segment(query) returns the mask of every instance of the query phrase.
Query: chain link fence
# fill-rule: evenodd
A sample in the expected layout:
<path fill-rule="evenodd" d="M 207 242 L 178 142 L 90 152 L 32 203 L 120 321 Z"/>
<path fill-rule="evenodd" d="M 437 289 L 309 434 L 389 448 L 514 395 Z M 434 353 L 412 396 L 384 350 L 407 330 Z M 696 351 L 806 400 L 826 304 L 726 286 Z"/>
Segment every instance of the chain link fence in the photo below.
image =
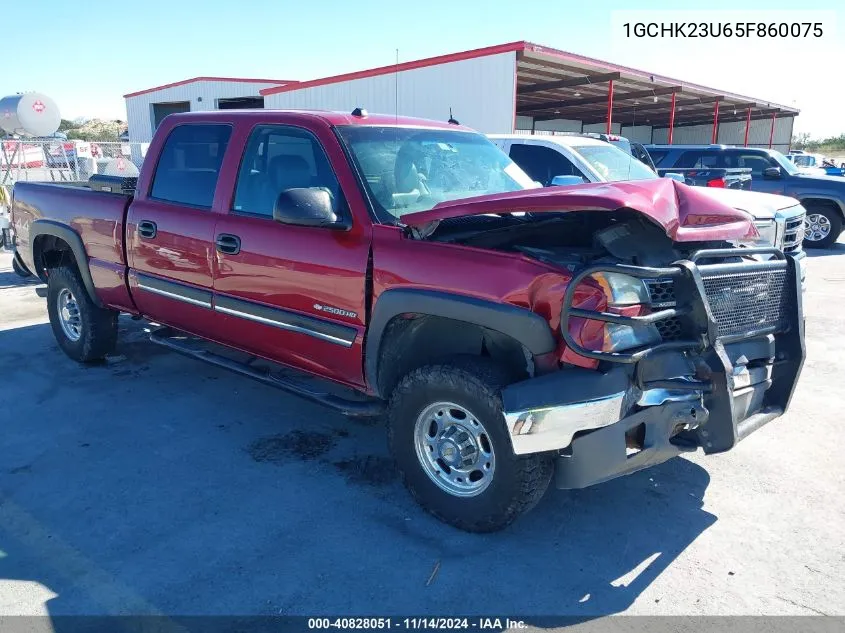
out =
<path fill-rule="evenodd" d="M 85 181 L 95 174 L 127 176 L 137 176 L 148 147 L 149 143 L 111 142 L 88 142 L 72 140 L 0 140 L 0 185 L 10 186 L 19 181 L 44 182 L 74 182 Z"/>

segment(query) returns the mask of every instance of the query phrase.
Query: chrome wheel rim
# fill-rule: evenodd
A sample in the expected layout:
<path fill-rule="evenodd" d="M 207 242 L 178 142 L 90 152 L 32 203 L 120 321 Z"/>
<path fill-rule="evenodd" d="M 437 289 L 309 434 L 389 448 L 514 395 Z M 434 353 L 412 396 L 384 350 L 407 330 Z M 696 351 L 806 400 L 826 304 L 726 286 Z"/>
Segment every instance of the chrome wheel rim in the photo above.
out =
<path fill-rule="evenodd" d="M 425 408 L 416 419 L 414 434 L 416 454 L 423 469 L 430 479 L 442 490 L 454 496 L 467 497 L 478 495 L 491 484 L 495 468 L 495 456 L 491 439 L 483 424 L 465 408 L 450 402 L 437 402 Z"/>
<path fill-rule="evenodd" d="M 827 237 L 830 233 L 831 229 L 830 221 L 825 215 L 817 214 L 807 214 L 805 221 L 805 239 L 811 241 L 820 241 Z"/>
<path fill-rule="evenodd" d="M 70 340 L 74 342 L 80 340 L 82 327 L 79 306 L 72 292 L 69 289 L 65 288 L 59 292 L 57 299 L 57 312 L 60 325 L 65 336 Z"/>

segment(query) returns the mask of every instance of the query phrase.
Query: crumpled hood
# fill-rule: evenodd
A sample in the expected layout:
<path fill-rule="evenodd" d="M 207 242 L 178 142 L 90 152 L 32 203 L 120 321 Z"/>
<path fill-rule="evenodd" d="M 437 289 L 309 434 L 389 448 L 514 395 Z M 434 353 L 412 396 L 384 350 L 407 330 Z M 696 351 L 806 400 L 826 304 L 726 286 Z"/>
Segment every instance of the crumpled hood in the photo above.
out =
<path fill-rule="evenodd" d="M 430 210 L 401 216 L 401 222 L 407 226 L 422 228 L 433 222 L 450 218 L 515 212 L 548 213 L 582 211 L 614 211 L 627 208 L 639 212 L 661 227 L 672 240 L 677 242 L 744 239 L 758 237 L 752 216 L 704 193 L 703 188 L 689 186 L 670 179 L 661 179 L 607 183 L 594 183 L 561 187 L 552 187 L 461 199 L 438 204 Z"/>
<path fill-rule="evenodd" d="M 700 190 L 710 198 L 751 214 L 757 220 L 773 219 L 778 211 L 796 206 L 801 203 L 796 199 L 791 197 L 774 194 L 743 190 L 704 187 Z"/>

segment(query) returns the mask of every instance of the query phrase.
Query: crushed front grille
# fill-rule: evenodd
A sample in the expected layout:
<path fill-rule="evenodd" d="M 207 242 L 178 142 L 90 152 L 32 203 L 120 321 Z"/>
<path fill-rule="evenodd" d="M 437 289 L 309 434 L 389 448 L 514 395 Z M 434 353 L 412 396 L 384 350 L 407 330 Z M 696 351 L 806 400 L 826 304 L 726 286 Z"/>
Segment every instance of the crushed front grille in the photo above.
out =
<path fill-rule="evenodd" d="M 674 290 L 673 281 L 669 279 L 646 279 L 645 282 L 650 298 L 650 303 L 653 308 L 664 308 L 674 306 L 676 301 Z"/>
<path fill-rule="evenodd" d="M 787 270 L 781 269 L 761 272 L 747 272 L 708 276 L 702 275 L 703 283 L 710 308 L 718 327 L 717 334 L 721 337 L 753 332 L 770 328 L 774 331 L 782 331 L 788 327 L 789 293 L 785 292 Z"/>
<path fill-rule="evenodd" d="M 678 318 L 674 317 L 655 322 L 655 326 L 663 341 L 674 341 L 683 338 L 682 334 L 683 334 L 682 326 Z"/>
<path fill-rule="evenodd" d="M 717 325 L 717 334 L 721 337 L 753 332 L 771 327 L 775 332 L 787 329 L 788 295 L 784 290 L 787 272 L 783 270 L 766 272 L 734 273 L 727 275 L 703 275 L 703 282 L 708 302 Z M 665 279 L 649 279 L 645 281 L 653 309 L 662 309 L 676 306 L 673 281 Z M 681 322 L 675 317 L 654 323 L 664 342 L 684 338 Z"/>

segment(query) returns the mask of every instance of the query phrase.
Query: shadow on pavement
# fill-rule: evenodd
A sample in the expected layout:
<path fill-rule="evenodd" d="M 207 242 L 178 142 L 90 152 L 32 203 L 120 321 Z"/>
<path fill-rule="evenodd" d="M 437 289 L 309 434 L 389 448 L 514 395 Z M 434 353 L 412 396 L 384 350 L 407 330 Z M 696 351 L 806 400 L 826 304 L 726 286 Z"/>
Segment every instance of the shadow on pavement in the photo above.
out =
<path fill-rule="evenodd" d="M 838 242 L 825 249 L 807 248 L 804 249 L 808 257 L 813 258 L 845 254 L 845 243 L 840 243 Z"/>
<path fill-rule="evenodd" d="M 0 441 L 0 584 L 31 582 L 5 612 L 27 611 L 32 596 L 54 616 L 135 614 L 158 615 L 507 615 L 531 621 L 531 616 L 563 616 L 586 619 L 624 611 L 716 518 L 701 508 L 709 477 L 703 468 L 682 458 L 590 489 L 568 492 L 550 490 L 539 506 L 501 534 L 470 535 L 445 526 L 421 511 L 395 479 L 381 423 L 357 423 L 261 385 L 146 344 L 141 323 L 121 320 L 121 343 L 114 358 L 98 366 L 81 367 L 60 354 L 47 324 L 0 331 L 0 366 L 4 367 L 5 412 L 9 412 Z M 53 622 L 58 633 L 81 621 L 59 617 Z"/>

